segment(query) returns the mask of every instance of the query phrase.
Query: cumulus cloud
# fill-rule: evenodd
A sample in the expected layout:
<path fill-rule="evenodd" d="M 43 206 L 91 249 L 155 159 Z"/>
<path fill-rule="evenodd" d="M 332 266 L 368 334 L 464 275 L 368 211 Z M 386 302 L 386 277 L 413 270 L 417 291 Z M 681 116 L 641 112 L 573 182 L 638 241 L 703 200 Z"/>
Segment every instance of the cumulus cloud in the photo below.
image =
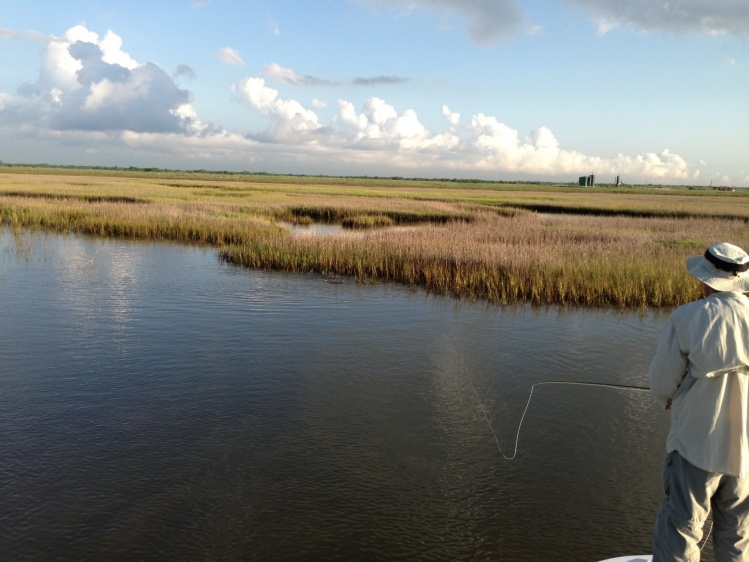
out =
<path fill-rule="evenodd" d="M 411 0 L 405 3 L 401 0 L 358 0 L 373 5 L 381 5 L 400 10 L 404 10 L 404 4 L 407 11 L 419 9 L 437 12 L 442 14 L 451 13 L 456 13 L 467 19 L 467 30 L 469 35 L 476 43 L 484 45 L 510 38 L 517 32 L 524 18 L 523 11 L 519 0 Z"/>
<path fill-rule="evenodd" d="M 245 64 L 243 60 L 237 52 L 233 48 L 227 47 L 219 49 L 216 53 L 220 60 L 227 64 L 238 66 L 242 66 Z"/>
<path fill-rule="evenodd" d="M 431 132 L 420 120 L 416 112 L 410 108 L 401 112 L 381 98 L 369 98 L 359 110 L 348 100 L 338 100 L 338 113 L 330 126 L 323 126 L 315 113 L 296 101 L 280 99 L 278 91 L 266 86 L 261 78 L 248 78 L 232 87 L 235 97 L 240 103 L 265 115 L 272 123 L 272 128 L 262 136 L 255 136 L 254 140 L 303 146 L 312 152 L 336 149 L 342 161 L 364 165 L 378 162 L 381 168 L 389 166 L 402 169 L 421 170 L 437 169 L 459 173 L 469 171 L 475 174 L 517 174 L 531 176 L 575 176 L 593 169 L 597 174 L 625 175 L 667 180 L 683 180 L 689 178 L 689 167 L 683 158 L 666 150 L 632 156 L 620 155 L 613 158 L 603 158 L 563 149 L 551 130 L 541 126 L 524 136 L 495 117 L 479 113 L 462 126 L 460 115 L 443 105 L 441 114 L 452 125 L 448 132 Z"/>
<path fill-rule="evenodd" d="M 173 78 L 152 62 L 138 63 L 123 50 L 120 38 L 110 31 L 103 38 L 83 26 L 75 26 L 60 37 L 52 37 L 43 48 L 38 81 L 21 87 L 16 97 L 0 91 L 0 132 L 5 138 L 38 140 L 45 148 L 59 142 L 60 154 L 85 154 L 90 147 L 100 154 L 127 155 L 133 162 L 156 159 L 157 165 L 185 166 L 192 162 L 266 166 L 271 162 L 282 171 L 392 174 L 445 175 L 492 178 L 513 177 L 555 178 L 572 177 L 588 172 L 677 182 L 694 176 L 695 172 L 680 156 L 667 150 L 636 155 L 598 156 L 585 154 L 563 147 L 549 128 L 540 126 L 524 135 L 497 117 L 481 113 L 463 116 L 446 105 L 440 107 L 446 130 L 430 130 L 413 108 L 398 109 L 380 97 L 371 97 L 358 106 L 344 98 L 326 110 L 333 114 L 324 124 L 316 112 L 328 105 L 316 97 L 308 105 L 285 97 L 259 77 L 248 77 L 229 87 L 235 101 L 267 122 L 264 130 L 229 132 L 202 121 L 191 103 L 191 93 L 178 87 Z M 265 68 L 268 75 L 286 84 L 305 85 L 306 78 L 276 64 Z M 189 77 L 191 69 L 183 65 L 174 74 Z"/>
<path fill-rule="evenodd" d="M 266 86 L 261 78 L 248 78 L 232 87 L 236 99 L 244 105 L 260 112 L 270 119 L 272 126 L 262 137 L 254 136 L 255 140 L 306 147 L 311 153 L 338 150 L 336 158 L 365 165 L 377 162 L 381 171 L 386 167 L 411 170 L 415 172 L 438 169 L 445 173 L 470 171 L 475 174 L 511 174 L 531 176 L 560 176 L 576 177 L 591 170 L 598 174 L 637 176 L 668 181 L 689 179 L 690 169 L 684 159 L 668 150 L 631 156 L 621 155 L 611 158 L 587 155 L 563 148 L 548 127 L 540 127 L 524 135 L 492 116 L 478 113 L 463 125 L 459 114 L 443 105 L 442 114 L 452 127 L 447 132 L 431 132 L 420 120 L 416 112 L 410 108 L 401 112 L 381 98 L 374 97 L 365 101 L 359 110 L 348 100 L 338 100 L 338 112 L 330 126 L 323 126 L 315 113 L 293 100 L 280 99 L 278 91 Z"/>
<path fill-rule="evenodd" d="M 265 85 L 265 81 L 261 78 L 247 78 L 230 87 L 236 101 L 261 113 L 270 119 L 274 123 L 275 127 L 270 137 L 274 142 L 299 143 L 304 142 L 308 134 L 321 127 L 316 114 L 312 111 L 303 107 L 300 103 L 294 100 L 284 100 L 278 98 L 278 91 Z"/>
<path fill-rule="evenodd" d="M 377 145 L 404 146 L 414 147 L 427 140 L 428 131 L 419 121 L 416 112 L 411 109 L 407 110 L 399 116 L 395 108 L 379 98 L 375 97 L 365 101 L 361 113 L 357 113 L 355 107 L 349 102 L 339 99 L 339 109 L 341 122 L 344 126 L 346 141 L 350 144 L 359 144 L 373 146 Z"/>
<path fill-rule="evenodd" d="M 137 62 L 121 49 L 122 41 L 117 35 L 110 30 L 101 40 L 97 34 L 88 30 L 85 26 L 78 25 L 71 28 L 61 37 L 50 37 L 42 54 L 40 77 L 37 86 L 43 89 L 49 87 L 58 87 L 65 91 L 71 91 L 79 88 L 78 73 L 83 67 L 83 63 L 70 52 L 71 46 L 77 43 L 90 44 L 97 47 L 103 64 L 109 64 L 131 70 L 137 67 Z M 93 64 L 97 64 L 96 60 L 89 59 Z M 84 57 L 84 52 L 79 54 Z"/>
<path fill-rule="evenodd" d="M 623 26 L 630 26 L 647 31 L 654 30 L 662 30 L 679 33 L 731 34 L 744 37 L 749 36 L 749 3 L 743 0 L 679 0 L 656 2 L 652 0 L 569 0 L 581 6 L 598 25 L 600 35 L 616 27 Z"/>
<path fill-rule="evenodd" d="M 460 120 L 460 114 L 451 111 L 447 105 L 443 105 L 442 112 L 443 117 L 450 123 L 455 126 L 459 124 Z"/>
<path fill-rule="evenodd" d="M 179 89 L 171 78 L 154 63 L 139 64 L 122 49 L 122 40 L 110 30 L 103 38 L 79 25 L 68 30 L 64 36 L 51 38 L 42 52 L 40 74 L 36 83 L 24 85 L 18 89 L 23 98 L 4 102 L 0 118 L 0 124 L 20 124 L 60 131 L 68 130 L 91 131 L 129 130 L 142 132 L 151 131 L 162 132 L 183 130 L 190 120 L 176 111 L 189 103 L 190 92 Z"/>

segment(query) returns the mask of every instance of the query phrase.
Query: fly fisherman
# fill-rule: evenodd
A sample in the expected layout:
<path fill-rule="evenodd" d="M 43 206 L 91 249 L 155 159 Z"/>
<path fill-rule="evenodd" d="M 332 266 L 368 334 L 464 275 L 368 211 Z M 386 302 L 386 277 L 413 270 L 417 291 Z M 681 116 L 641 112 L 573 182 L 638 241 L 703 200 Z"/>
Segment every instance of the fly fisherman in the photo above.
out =
<path fill-rule="evenodd" d="M 671 425 L 666 444 L 667 454 L 663 476 L 665 498 L 661 504 L 654 531 L 654 562 L 699 561 L 700 555 L 698 544 L 702 537 L 702 528 L 711 509 L 713 514 L 713 544 L 716 562 L 749 561 L 749 298 L 742 293 L 749 292 L 749 255 L 739 247 L 725 242 L 709 246 L 704 255 L 689 258 L 686 263 L 689 274 L 702 282 L 704 298 L 677 308 L 667 322 L 649 369 L 650 389 L 656 401 L 671 412 Z"/>

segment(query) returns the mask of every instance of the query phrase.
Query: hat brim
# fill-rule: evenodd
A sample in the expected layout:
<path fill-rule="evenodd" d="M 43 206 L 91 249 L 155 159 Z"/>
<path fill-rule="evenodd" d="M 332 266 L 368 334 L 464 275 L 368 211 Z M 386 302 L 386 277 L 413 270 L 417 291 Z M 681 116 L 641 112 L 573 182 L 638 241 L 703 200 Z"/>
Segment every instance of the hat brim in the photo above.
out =
<path fill-rule="evenodd" d="M 694 256 L 687 259 L 686 266 L 688 273 L 717 291 L 749 292 L 749 271 L 736 274 L 719 270 L 715 267 L 703 256 Z"/>

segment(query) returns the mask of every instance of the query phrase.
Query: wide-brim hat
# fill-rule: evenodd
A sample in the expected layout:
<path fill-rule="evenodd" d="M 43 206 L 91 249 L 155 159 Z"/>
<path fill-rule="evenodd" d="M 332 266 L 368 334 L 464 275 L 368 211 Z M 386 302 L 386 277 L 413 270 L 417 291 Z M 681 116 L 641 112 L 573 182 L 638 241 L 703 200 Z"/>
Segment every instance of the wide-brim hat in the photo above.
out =
<path fill-rule="evenodd" d="M 704 255 L 689 257 L 686 262 L 688 273 L 717 291 L 749 292 L 749 255 L 739 247 L 729 243 L 719 243 L 709 246 Z"/>

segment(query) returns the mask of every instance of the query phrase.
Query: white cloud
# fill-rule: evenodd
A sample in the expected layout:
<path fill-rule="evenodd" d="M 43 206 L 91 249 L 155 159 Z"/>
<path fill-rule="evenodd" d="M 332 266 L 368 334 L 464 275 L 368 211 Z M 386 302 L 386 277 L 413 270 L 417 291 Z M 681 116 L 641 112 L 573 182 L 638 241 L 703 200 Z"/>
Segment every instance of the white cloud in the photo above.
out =
<path fill-rule="evenodd" d="M 97 34 L 88 30 L 80 24 L 68 30 L 63 37 L 53 37 L 42 54 L 42 66 L 40 79 L 41 83 L 48 83 L 58 87 L 64 91 L 71 91 L 79 88 L 77 74 L 83 65 L 69 53 L 70 46 L 79 41 L 99 45 L 99 38 Z"/>
<path fill-rule="evenodd" d="M 228 47 L 224 47 L 217 51 L 217 55 L 224 63 L 237 66 L 243 66 L 245 63 L 237 52 L 232 48 Z"/>
<path fill-rule="evenodd" d="M 441 14 L 456 13 L 468 20 L 467 27 L 469 36 L 478 44 L 488 44 L 512 37 L 517 31 L 524 17 L 523 11 L 519 0 L 411 0 L 407 2 L 400 0 L 358 0 L 373 5 L 382 5 L 407 12 L 417 9 L 422 9 L 437 12 Z"/>
<path fill-rule="evenodd" d="M 278 95 L 278 91 L 265 86 L 265 81 L 261 78 L 247 78 L 229 88 L 235 95 L 235 99 L 248 106 L 259 110 L 262 112 L 266 112 Z"/>
<path fill-rule="evenodd" d="M 632 157 L 620 155 L 613 162 L 619 165 L 626 173 L 635 173 L 641 176 L 647 176 L 656 179 L 686 179 L 689 177 L 688 166 L 685 160 L 678 155 L 671 153 L 669 149 L 664 149 L 660 154 L 648 153 Z"/>
<path fill-rule="evenodd" d="M 415 111 L 408 109 L 400 113 L 383 99 L 375 97 L 365 101 L 359 113 L 351 102 L 339 99 L 337 116 L 329 127 L 322 127 L 313 113 L 294 100 L 280 100 L 277 91 L 267 87 L 261 78 L 249 78 L 234 86 L 235 97 L 244 104 L 263 113 L 273 121 L 275 128 L 265 137 L 272 142 L 305 146 L 311 152 L 336 149 L 341 162 L 366 165 L 379 161 L 380 169 L 430 170 L 435 167 L 459 173 L 490 174 L 522 174 L 535 177 L 552 176 L 576 177 L 582 173 L 625 175 L 676 181 L 689 178 L 689 166 L 681 157 L 666 150 L 633 156 L 620 155 L 611 159 L 587 155 L 562 148 L 549 128 L 539 127 L 522 139 L 518 132 L 494 117 L 480 113 L 473 116 L 466 126 L 460 127 L 460 117 L 443 105 L 442 114 L 457 130 L 439 133 L 430 132 L 420 121 Z"/>
<path fill-rule="evenodd" d="M 583 7 L 598 26 L 599 34 L 603 34 L 618 26 L 630 26 L 647 31 L 654 30 L 663 30 L 678 33 L 704 33 L 713 35 L 730 34 L 744 37 L 749 36 L 749 3 L 744 0 L 676 0 L 655 2 L 651 0 L 570 0 Z"/>
<path fill-rule="evenodd" d="M 444 131 L 430 131 L 413 108 L 398 109 L 380 97 L 370 97 L 358 108 L 348 100 L 338 99 L 336 115 L 323 125 L 315 110 L 328 106 L 323 100 L 313 98 L 308 107 L 295 99 L 286 99 L 260 77 L 249 77 L 229 87 L 235 100 L 268 122 L 264 130 L 228 132 L 202 121 L 192 105 L 190 92 L 179 88 L 171 77 L 151 61 L 140 65 L 122 49 L 122 41 L 110 31 L 103 39 L 83 26 L 76 26 L 60 37 L 53 37 L 43 50 L 39 79 L 15 97 L 0 92 L 0 134 L 6 139 L 36 139 L 48 147 L 58 141 L 61 154 L 85 154 L 89 148 L 120 164 L 148 160 L 159 166 L 189 166 L 189 162 L 239 167 L 251 162 L 261 168 L 304 173 L 357 173 L 498 178 L 517 177 L 574 178 L 584 173 L 675 182 L 696 176 L 684 159 L 668 150 L 609 158 L 584 154 L 562 147 L 551 130 L 542 126 L 523 135 L 495 116 L 479 113 L 463 118 L 446 105 L 436 108 L 446 121 Z M 278 65 L 269 65 L 265 72 L 285 83 L 302 85 L 306 78 Z"/>
<path fill-rule="evenodd" d="M 612 30 L 618 27 L 618 25 L 616 22 L 604 19 L 599 19 L 597 22 L 597 36 L 604 36 Z"/>
<path fill-rule="evenodd" d="M 364 137 L 369 121 L 366 116 L 357 114 L 355 107 L 352 103 L 344 100 L 338 100 L 340 120 L 346 128 L 357 132 L 354 141 Z M 371 132 L 368 136 L 373 136 Z"/>
<path fill-rule="evenodd" d="M 82 61 L 71 53 L 71 47 L 78 43 L 93 45 L 98 49 L 100 60 L 109 65 L 115 65 L 130 70 L 138 66 L 137 62 L 121 49 L 122 41 L 114 32 L 108 31 L 104 38 L 100 40 L 98 34 L 89 30 L 84 26 L 78 25 L 71 28 L 61 37 L 50 37 L 42 54 L 42 63 L 38 85 L 40 91 L 48 90 L 55 87 L 64 92 L 70 92 L 80 88 L 79 73 L 83 67 Z"/>
<path fill-rule="evenodd" d="M 275 63 L 271 63 L 263 68 L 264 73 L 278 81 L 284 82 L 296 86 L 337 86 L 337 83 L 308 75 L 300 76 L 291 69 L 285 68 Z"/>
<path fill-rule="evenodd" d="M 123 131 L 119 140 L 131 148 L 156 154 L 169 154 L 189 159 L 206 159 L 211 160 L 226 159 L 237 160 L 239 155 L 246 155 L 247 151 L 258 148 L 259 144 L 240 135 L 223 131 L 204 136 L 188 136 L 172 133 L 140 133 L 129 131 Z"/>
<path fill-rule="evenodd" d="M 39 77 L 35 84 L 27 85 L 19 90 L 24 97 L 5 104 L 0 115 L 0 124 L 35 126 L 58 130 L 83 130 L 87 131 L 129 129 L 135 131 L 177 131 L 185 122 L 171 111 L 189 102 L 190 92 L 179 89 L 171 78 L 153 63 L 139 64 L 122 49 L 122 40 L 110 30 L 103 39 L 83 25 L 70 28 L 62 37 L 51 38 L 42 53 Z"/>
<path fill-rule="evenodd" d="M 259 111 L 274 122 L 275 126 L 272 137 L 277 141 L 283 141 L 293 143 L 302 142 L 304 138 L 296 136 L 321 128 L 317 116 L 314 112 L 305 108 L 298 101 L 278 99 L 278 91 L 265 86 L 265 81 L 261 78 L 247 78 L 236 84 L 232 85 L 230 89 L 234 95 L 235 99 L 244 105 Z"/>
<path fill-rule="evenodd" d="M 282 67 L 276 63 L 272 63 L 263 67 L 263 71 L 268 75 L 278 80 L 293 84 L 299 84 L 299 79 L 297 75 L 293 70 Z"/>
<path fill-rule="evenodd" d="M 137 62 L 121 49 L 122 45 L 122 39 L 110 30 L 98 44 L 103 54 L 102 59 L 106 64 L 119 65 L 125 68 L 132 70 L 138 66 Z"/>
<path fill-rule="evenodd" d="M 419 121 L 416 113 L 413 109 L 409 109 L 404 112 L 402 116 L 396 119 L 394 125 L 393 129 L 396 135 L 404 139 L 415 139 L 418 147 L 418 141 L 429 138 L 429 132 Z"/>
<path fill-rule="evenodd" d="M 110 80 L 105 79 L 100 82 L 91 85 L 90 91 L 84 102 L 84 109 L 88 111 L 96 111 L 109 102 L 123 102 L 127 96 L 127 88 L 121 88 L 120 95 L 116 97 L 115 92 L 116 87 Z M 58 93 L 55 101 L 60 102 L 60 97 Z M 120 99 L 113 99 L 117 97 Z"/>
<path fill-rule="evenodd" d="M 434 135 L 419 121 L 418 116 L 414 110 L 408 109 L 399 115 L 395 109 L 380 98 L 372 98 L 364 102 L 361 113 L 357 113 L 352 103 L 339 99 L 339 114 L 337 122 L 342 125 L 338 128 L 333 128 L 330 138 L 334 139 L 341 146 L 353 151 L 349 158 L 355 158 L 354 154 L 366 161 L 373 151 L 381 156 L 383 164 L 388 160 L 406 167 L 419 167 L 421 159 L 417 154 L 423 154 L 424 163 L 440 156 L 440 150 L 456 148 L 460 141 L 459 137 L 453 133 L 445 133 Z M 319 142 L 328 142 L 328 138 Z"/>
<path fill-rule="evenodd" d="M 442 114 L 445 119 L 454 126 L 457 126 L 460 122 L 460 113 L 456 113 L 451 111 L 447 105 L 443 105 L 442 110 Z"/>
<path fill-rule="evenodd" d="M 388 104 L 380 98 L 375 97 L 368 100 L 364 103 L 364 114 L 368 119 L 372 123 L 378 127 L 382 127 L 387 126 L 388 122 L 398 119 L 397 112 L 394 107 Z"/>
<path fill-rule="evenodd" d="M 0 36 L 13 40 L 26 40 L 34 42 L 46 42 L 50 38 L 36 31 L 27 31 L 23 32 L 7 28 L 0 28 Z"/>
<path fill-rule="evenodd" d="M 179 119 L 182 124 L 183 130 L 188 134 L 203 134 L 212 131 L 213 127 L 209 124 L 201 121 L 194 107 L 190 104 L 184 104 L 174 109 L 170 110 L 170 113 Z"/>

